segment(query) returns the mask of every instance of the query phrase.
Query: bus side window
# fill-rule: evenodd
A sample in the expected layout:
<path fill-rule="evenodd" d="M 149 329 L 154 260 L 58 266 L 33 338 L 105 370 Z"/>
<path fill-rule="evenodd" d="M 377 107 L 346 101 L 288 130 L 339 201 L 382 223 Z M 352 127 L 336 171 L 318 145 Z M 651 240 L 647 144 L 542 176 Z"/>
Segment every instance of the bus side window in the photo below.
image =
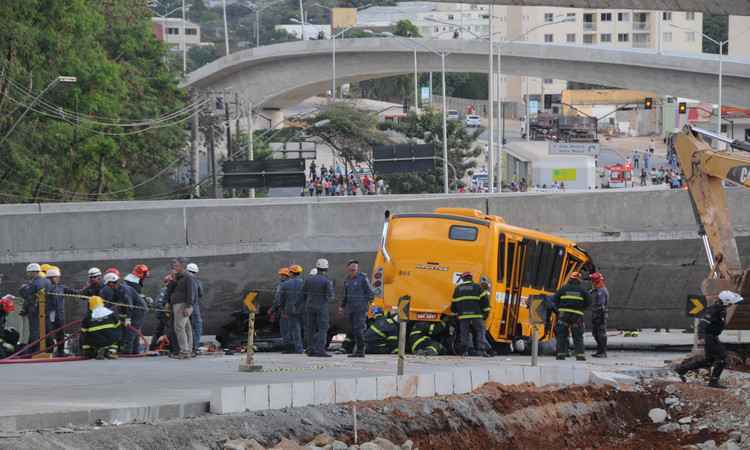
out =
<path fill-rule="evenodd" d="M 557 286 L 562 272 L 565 254 L 565 248 L 558 246 L 554 246 L 554 260 L 552 266 L 552 270 L 550 276 L 546 281 L 546 290 L 551 291 L 557 290 L 558 286 Z"/>
<path fill-rule="evenodd" d="M 505 270 L 505 247 L 506 243 L 504 234 L 500 234 L 499 239 L 498 247 L 497 266 L 497 283 L 503 283 L 504 279 L 503 278 Z"/>
<path fill-rule="evenodd" d="M 470 241 L 476 241 L 478 234 L 478 229 L 474 227 L 471 227 L 454 225 L 450 227 L 449 234 L 449 239 L 453 240 Z"/>
<path fill-rule="evenodd" d="M 524 274 L 522 282 L 522 286 L 537 287 L 537 274 L 539 266 L 539 258 L 541 254 L 541 247 L 544 245 L 534 240 L 525 240 L 526 248 L 526 257 L 524 267 Z"/>
<path fill-rule="evenodd" d="M 509 289 L 509 285 L 513 282 L 513 279 L 515 271 L 515 262 L 514 260 L 515 256 L 515 252 L 517 244 L 516 242 L 509 242 L 507 249 L 507 264 L 505 272 L 506 272 L 506 280 L 505 289 Z"/>
<path fill-rule="evenodd" d="M 536 280 L 535 288 L 542 290 L 547 288 L 548 281 L 552 274 L 554 268 L 555 250 L 554 245 L 548 242 L 540 243 L 540 259 L 538 273 Z"/>

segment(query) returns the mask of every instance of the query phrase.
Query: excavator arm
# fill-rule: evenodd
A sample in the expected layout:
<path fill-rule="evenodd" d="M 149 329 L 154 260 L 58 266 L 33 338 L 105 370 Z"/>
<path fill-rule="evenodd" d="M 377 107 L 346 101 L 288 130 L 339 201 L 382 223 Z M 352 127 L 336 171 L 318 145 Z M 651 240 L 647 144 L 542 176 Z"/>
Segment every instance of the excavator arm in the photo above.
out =
<path fill-rule="evenodd" d="M 723 181 L 729 180 L 750 189 L 750 145 L 743 142 L 731 140 L 711 132 L 687 126 L 684 131 L 675 136 L 674 147 L 687 184 L 693 207 L 707 254 L 711 271 L 701 285 L 703 293 L 709 302 L 716 301 L 721 290 L 729 290 L 740 293 L 744 298 L 750 298 L 750 277 L 747 270 L 743 270 L 734 234 L 730 211 L 727 205 Z M 750 305 L 731 306 L 727 312 L 728 329 L 750 329 Z M 714 150 L 704 139 L 708 138 L 729 144 L 726 151 Z"/>

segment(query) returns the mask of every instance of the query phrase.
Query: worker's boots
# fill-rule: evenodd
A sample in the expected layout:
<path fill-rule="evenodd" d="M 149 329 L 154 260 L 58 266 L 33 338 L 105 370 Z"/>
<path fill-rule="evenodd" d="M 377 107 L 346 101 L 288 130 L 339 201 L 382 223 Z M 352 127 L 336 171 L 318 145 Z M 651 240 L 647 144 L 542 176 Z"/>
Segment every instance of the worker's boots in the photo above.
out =
<path fill-rule="evenodd" d="M 586 361 L 586 359 L 585 355 L 576 355 L 576 360 L 579 361 Z"/>
<path fill-rule="evenodd" d="M 718 379 L 711 378 L 711 379 L 708 384 L 709 387 L 721 389 L 727 389 L 727 387 L 721 384 L 720 384 Z"/>
<path fill-rule="evenodd" d="M 106 359 L 106 355 L 108 351 L 109 350 L 105 348 L 101 348 L 97 350 L 95 358 L 97 359 L 95 360 L 102 360 Z"/>
<path fill-rule="evenodd" d="M 594 358 L 607 358 L 607 356 L 606 352 L 598 352 L 591 355 Z"/>

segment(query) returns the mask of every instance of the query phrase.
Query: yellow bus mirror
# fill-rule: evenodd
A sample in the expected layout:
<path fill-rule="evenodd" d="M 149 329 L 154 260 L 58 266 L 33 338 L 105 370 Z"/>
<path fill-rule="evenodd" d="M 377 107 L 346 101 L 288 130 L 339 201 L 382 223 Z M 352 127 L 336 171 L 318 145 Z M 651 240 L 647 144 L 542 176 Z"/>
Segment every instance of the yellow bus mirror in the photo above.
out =
<path fill-rule="evenodd" d="M 249 311 L 253 312 L 256 310 L 255 305 L 254 303 L 257 297 L 258 293 L 253 291 L 250 291 L 245 297 L 243 301 L 243 304 L 247 307 Z"/>

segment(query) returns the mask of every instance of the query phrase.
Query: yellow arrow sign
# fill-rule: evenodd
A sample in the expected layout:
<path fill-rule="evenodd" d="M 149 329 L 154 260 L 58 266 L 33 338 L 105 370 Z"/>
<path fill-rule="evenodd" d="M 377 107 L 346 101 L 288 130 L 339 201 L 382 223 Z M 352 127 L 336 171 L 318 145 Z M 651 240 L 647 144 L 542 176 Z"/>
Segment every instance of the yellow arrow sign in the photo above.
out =
<path fill-rule="evenodd" d="M 688 315 L 693 316 L 697 316 L 705 309 L 705 305 L 702 298 L 698 297 L 690 297 L 688 300 Z"/>
<path fill-rule="evenodd" d="M 255 307 L 254 303 L 258 294 L 257 292 L 249 292 L 245 297 L 243 301 L 243 304 L 251 311 L 255 311 Z"/>
<path fill-rule="evenodd" d="M 405 321 L 408 320 L 408 316 L 410 300 L 410 296 L 404 296 L 399 299 L 399 320 Z"/>

